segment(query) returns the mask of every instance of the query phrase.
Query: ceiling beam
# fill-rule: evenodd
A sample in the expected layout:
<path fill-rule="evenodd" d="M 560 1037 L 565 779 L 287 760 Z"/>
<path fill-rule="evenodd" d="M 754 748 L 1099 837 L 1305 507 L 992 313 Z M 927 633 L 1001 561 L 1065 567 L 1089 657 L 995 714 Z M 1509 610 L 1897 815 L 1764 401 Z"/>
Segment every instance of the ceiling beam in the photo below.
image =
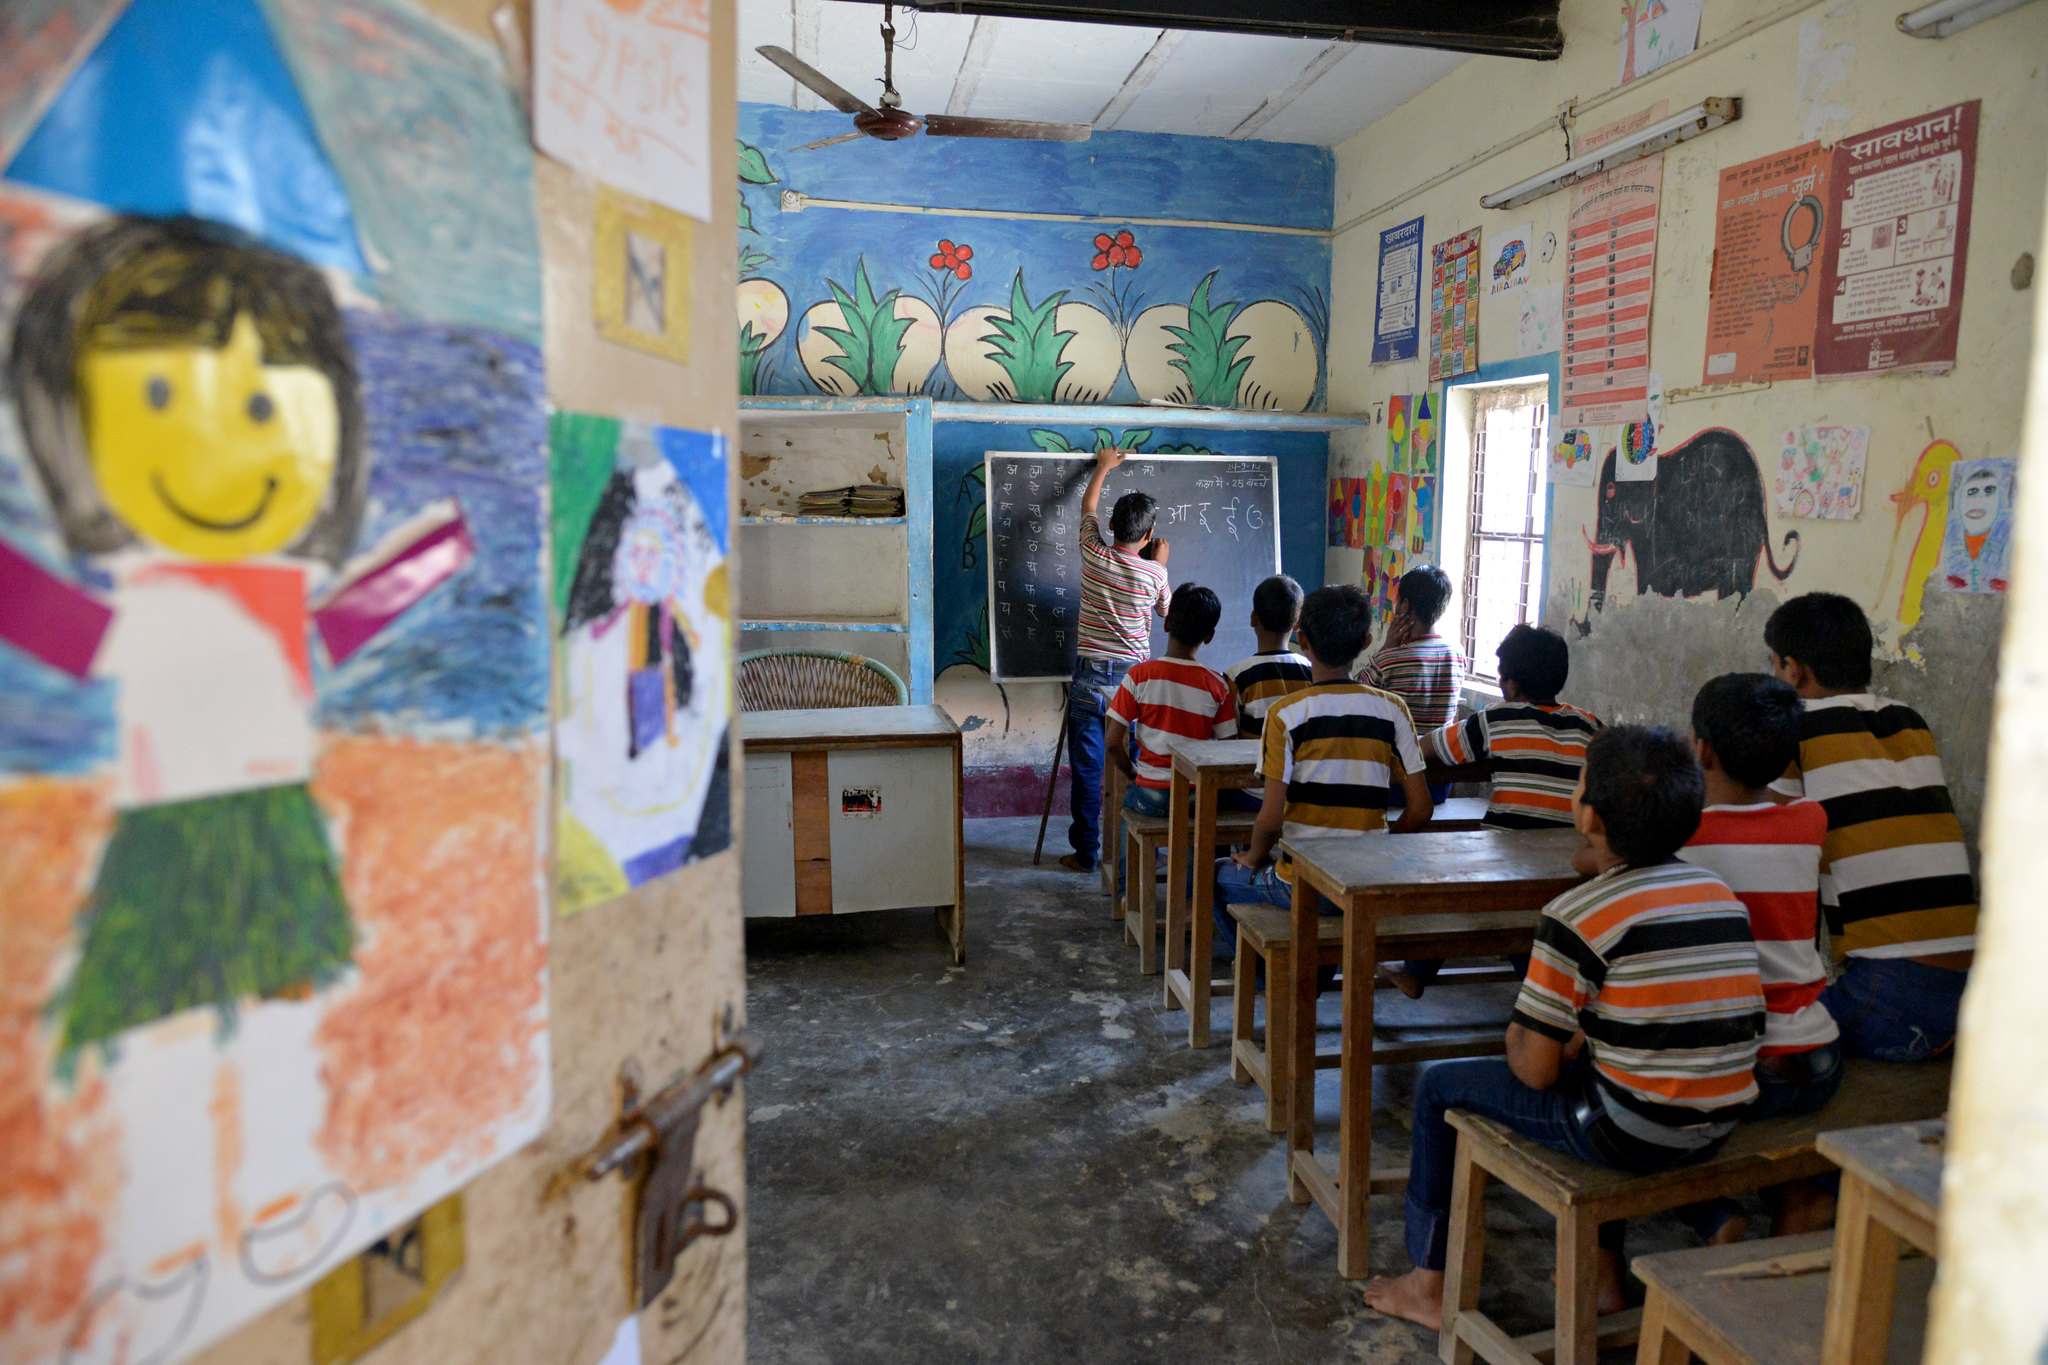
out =
<path fill-rule="evenodd" d="M 822 0 L 791 0 L 792 35 L 791 50 L 799 59 L 815 68 L 819 66 Z M 792 79 L 792 107 L 801 110 L 821 110 L 828 107 L 820 97 Z"/>
<path fill-rule="evenodd" d="M 1301 0 L 930 0 L 927 12 L 1293 36 L 1313 36 L 1335 41 L 1366 42 L 1555 61 L 1562 55 L 1564 41 L 1558 18 L 1560 0 Z"/>
<path fill-rule="evenodd" d="M 1160 32 L 1149 49 L 1127 75 L 1117 91 L 1092 121 L 1095 128 L 1112 129 L 1138 97 L 1153 81 L 1184 36 L 1180 31 L 1168 29 Z"/>
<path fill-rule="evenodd" d="M 945 112 L 954 116 L 968 116 L 980 81 L 994 53 L 997 30 L 1002 21 L 996 17 L 985 16 L 976 18 L 952 88 Z"/>
<path fill-rule="evenodd" d="M 1287 86 L 1264 102 L 1226 135 L 1232 139 L 1248 139 L 1288 107 L 1317 81 L 1350 53 L 1353 45 L 1333 41 L 1325 47 Z"/>

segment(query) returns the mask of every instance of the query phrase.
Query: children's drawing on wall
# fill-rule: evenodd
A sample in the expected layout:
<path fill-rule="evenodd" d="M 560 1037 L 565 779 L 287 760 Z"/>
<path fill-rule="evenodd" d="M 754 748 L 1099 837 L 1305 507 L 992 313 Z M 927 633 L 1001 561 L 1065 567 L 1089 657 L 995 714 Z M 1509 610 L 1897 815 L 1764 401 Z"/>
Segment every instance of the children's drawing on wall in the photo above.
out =
<path fill-rule="evenodd" d="M 1531 224 L 1526 222 L 1492 235 L 1488 251 L 1492 259 L 1488 289 L 1489 297 L 1525 287 L 1529 282 Z"/>
<path fill-rule="evenodd" d="M 1410 437 L 1411 467 L 1414 473 L 1422 475 L 1436 475 L 1439 471 L 1438 436 L 1433 395 L 1425 392 L 1414 396 L 1411 404 Z"/>
<path fill-rule="evenodd" d="M 1407 395 L 1396 394 L 1388 397 L 1386 414 L 1387 453 L 1385 467 L 1389 472 L 1409 472 L 1411 459 L 1410 429 L 1408 411 L 1410 400 Z"/>
<path fill-rule="evenodd" d="M 1869 437 L 1869 428 L 1823 425 L 1785 429 L 1782 436 L 1779 459 L 1774 478 L 1773 511 L 1779 518 L 1853 520 L 1860 515 Z"/>
<path fill-rule="evenodd" d="M 542 649 L 539 351 L 485 331 L 339 307 L 332 278 L 307 262 L 200 219 L 118 216 L 12 189 L 0 195 L 0 290 L 18 427 L 0 431 L 0 692 L 0 843 L 23 854 L 0 868 L 0 927 L 17 987 L 4 1064 L 23 1081 L 17 1135 L 71 1168 L 54 1184 L 19 1166 L 0 1176 L 0 1260 L 43 1267 L 0 1332 L 6 1359 L 170 1358 L 210 1341 L 536 1132 L 546 1112 L 541 839 L 547 663 Z"/>
<path fill-rule="evenodd" d="M 1410 504 L 1408 547 L 1410 554 L 1419 561 L 1428 557 L 1433 536 L 1435 505 L 1436 478 L 1416 473 L 1410 476 L 1409 500 Z"/>
<path fill-rule="evenodd" d="M 1517 315 L 1516 356 L 1520 358 L 1558 351 L 1561 347 L 1563 327 L 1563 285 L 1529 286 L 1516 294 Z"/>
<path fill-rule="evenodd" d="M 1620 560 L 1634 561 L 1636 594 L 1691 597 L 1711 593 L 1718 599 L 1752 593 L 1760 565 L 1781 582 L 1790 575 L 1798 559 L 1799 532 L 1785 531 L 1781 547 L 1789 556 L 1781 567 L 1772 552 L 1761 469 L 1751 448 L 1734 432 L 1711 427 L 1658 456 L 1649 481 L 1629 482 L 1618 478 L 1618 451 L 1609 450 L 1601 466 L 1595 527 L 1589 538 L 1591 567 L 1586 616 L 1573 621 L 1582 636 L 1590 632 L 1593 617 L 1606 605 L 1610 575 Z"/>
<path fill-rule="evenodd" d="M 1909 628 L 1918 622 L 1922 614 L 1926 584 L 1940 563 L 1949 511 L 1952 472 L 1961 455 L 1954 443 L 1937 438 L 1922 450 L 1904 487 L 1889 496 L 1896 506 L 1895 525 L 1883 579 L 1884 591 L 1888 591 L 1907 520 L 1917 508 L 1922 516 L 1908 555 L 1896 611 L 1901 627 Z"/>
<path fill-rule="evenodd" d="M 725 445 L 721 436 L 572 413 L 557 413 L 552 420 L 551 451 L 560 686 L 556 721 L 558 897 L 564 913 L 584 909 L 730 845 L 730 805 L 727 752 L 732 654 L 727 554 Z"/>
<path fill-rule="evenodd" d="M 1595 429 L 1595 448 L 1611 452 L 1615 458 L 1616 478 L 1622 482 L 1643 482 L 1655 479 L 1657 475 L 1655 427 L 1646 421 L 1599 427 Z"/>
<path fill-rule="evenodd" d="M 1942 549 L 1941 584 L 1948 591 L 1975 593 L 2005 593 L 2008 589 L 2015 462 L 2008 459 L 1959 461 L 1951 470 L 1949 515 Z"/>
<path fill-rule="evenodd" d="M 1596 483 L 1597 471 L 1594 461 L 1594 434 L 1590 429 L 1572 428 L 1562 431 L 1550 448 L 1547 469 L 1548 482 L 1554 485 L 1591 487 Z"/>

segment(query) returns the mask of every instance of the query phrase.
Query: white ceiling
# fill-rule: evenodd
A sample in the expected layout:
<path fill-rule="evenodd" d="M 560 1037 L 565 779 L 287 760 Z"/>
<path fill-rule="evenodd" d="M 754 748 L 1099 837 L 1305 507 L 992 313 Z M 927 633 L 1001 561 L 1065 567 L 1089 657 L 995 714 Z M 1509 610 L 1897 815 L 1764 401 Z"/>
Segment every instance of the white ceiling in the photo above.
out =
<path fill-rule="evenodd" d="M 1466 55 L 1411 47 L 1334 43 L 1321 40 L 898 11 L 896 84 L 909 111 L 1089 123 L 1104 128 L 1334 145 L 1356 134 L 1461 65 Z M 787 47 L 864 100 L 875 101 L 881 72 L 880 5 L 830 0 L 739 0 L 740 100 L 813 109 L 824 105 L 754 51 L 764 43 Z"/>

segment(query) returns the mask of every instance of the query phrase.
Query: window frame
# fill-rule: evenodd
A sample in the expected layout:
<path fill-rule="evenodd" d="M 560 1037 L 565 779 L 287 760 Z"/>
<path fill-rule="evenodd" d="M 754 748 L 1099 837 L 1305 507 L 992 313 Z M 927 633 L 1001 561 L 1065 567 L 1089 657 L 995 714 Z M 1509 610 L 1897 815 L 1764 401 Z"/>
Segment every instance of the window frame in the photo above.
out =
<path fill-rule="evenodd" d="M 1460 567 L 1458 640 L 1468 661 L 1468 676 L 1489 685 L 1499 682 L 1490 651 L 1482 650 L 1476 636 L 1479 615 L 1482 551 L 1487 542 L 1520 546 L 1521 574 L 1515 600 L 1517 622 L 1530 623 L 1542 607 L 1530 599 L 1541 589 L 1548 524 L 1547 508 L 1541 525 L 1537 520 L 1540 499 L 1547 497 L 1545 455 L 1550 412 L 1548 392 L 1537 387 L 1534 402 L 1475 411 L 1470 442 L 1463 542 L 1464 562 Z M 1518 411 L 1533 408 L 1521 530 L 1514 532 L 1485 530 L 1482 517 L 1485 492 L 1488 417 L 1496 410 Z"/>

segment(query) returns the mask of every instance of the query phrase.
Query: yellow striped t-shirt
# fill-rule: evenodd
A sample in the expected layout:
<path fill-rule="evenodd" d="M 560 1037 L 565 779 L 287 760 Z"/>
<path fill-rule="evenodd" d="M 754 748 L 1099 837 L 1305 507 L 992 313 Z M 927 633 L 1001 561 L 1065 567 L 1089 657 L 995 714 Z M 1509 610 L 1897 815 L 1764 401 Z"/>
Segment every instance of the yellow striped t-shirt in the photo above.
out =
<path fill-rule="evenodd" d="M 1283 837 L 1385 829 L 1389 785 L 1424 766 L 1406 704 L 1392 694 L 1353 682 L 1314 683 L 1274 703 L 1264 721 L 1259 776 L 1286 784 Z M 1283 857 L 1277 873 L 1291 883 L 1291 868 Z"/>

